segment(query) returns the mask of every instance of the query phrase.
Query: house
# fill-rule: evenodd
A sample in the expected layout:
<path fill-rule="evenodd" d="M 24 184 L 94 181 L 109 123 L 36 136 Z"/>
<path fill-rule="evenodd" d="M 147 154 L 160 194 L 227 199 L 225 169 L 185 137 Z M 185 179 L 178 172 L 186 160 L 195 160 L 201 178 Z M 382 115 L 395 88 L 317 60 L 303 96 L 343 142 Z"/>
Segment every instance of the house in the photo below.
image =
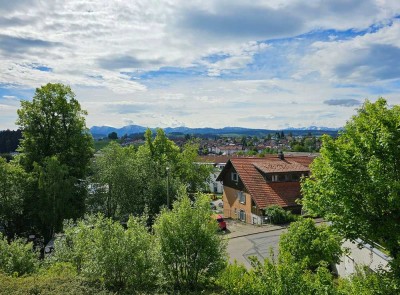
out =
<path fill-rule="evenodd" d="M 310 171 L 309 167 L 315 156 L 285 156 L 282 152 L 277 155 L 260 158 L 231 158 L 227 163 L 216 180 L 222 181 L 224 188 L 223 198 L 224 208 L 224 216 L 227 218 L 236 218 L 248 223 L 257 224 L 262 224 L 266 219 L 265 209 L 270 206 L 274 205 L 278 205 L 286 210 L 290 210 L 296 213 L 300 213 L 302 207 L 295 202 L 301 197 L 300 190 L 300 178 L 309 175 Z"/>

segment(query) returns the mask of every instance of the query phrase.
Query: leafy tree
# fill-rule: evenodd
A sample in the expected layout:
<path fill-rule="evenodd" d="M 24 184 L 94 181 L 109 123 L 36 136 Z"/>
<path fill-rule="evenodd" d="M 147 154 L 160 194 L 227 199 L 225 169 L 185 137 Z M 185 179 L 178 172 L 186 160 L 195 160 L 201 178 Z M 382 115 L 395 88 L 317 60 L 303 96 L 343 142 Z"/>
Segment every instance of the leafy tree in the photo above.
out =
<path fill-rule="evenodd" d="M 291 224 L 287 233 L 285 233 L 281 236 L 279 246 L 280 254 L 280 258 L 284 260 L 287 259 L 294 261 L 302 262 L 309 270 L 315 270 L 321 263 L 323 261 L 329 265 L 338 263 L 342 252 L 341 247 L 341 239 L 336 235 L 331 232 L 329 227 L 325 225 L 316 226 L 315 222 L 309 218 L 305 218 Z"/>
<path fill-rule="evenodd" d="M 56 241 L 54 256 L 49 259 L 54 262 L 67 262 L 72 263 L 83 277 L 93 282 L 97 281 L 102 282 L 107 289 L 114 290 L 150 290 L 156 286 L 159 277 L 158 264 L 158 248 L 153 235 L 149 233 L 145 225 L 146 218 L 141 219 L 130 217 L 127 223 L 126 231 L 121 224 L 101 215 L 96 216 L 90 216 L 84 220 L 79 221 L 75 227 L 72 223 L 66 223 L 65 232 L 65 236 Z"/>
<path fill-rule="evenodd" d="M 333 228 L 350 240 L 361 238 L 367 241 L 373 241 L 381 243 L 387 248 L 394 259 L 393 268 L 400 270 L 400 148 L 400 106 L 389 108 L 385 100 L 381 98 L 374 103 L 367 101 L 364 104 L 346 125 L 336 140 L 327 136 L 323 136 L 323 144 L 320 157 L 316 158 L 311 166 L 311 177 L 302 182 L 303 204 L 308 212 L 325 217 L 328 221 L 332 221 Z"/>
<path fill-rule="evenodd" d="M 0 220 L 4 222 L 3 224 L 5 227 L 6 233 L 10 238 L 15 234 L 19 225 L 19 221 L 22 217 L 23 209 L 23 201 L 29 189 L 31 182 L 31 180 L 28 175 L 21 166 L 14 162 L 7 163 L 5 159 L 0 158 Z"/>
<path fill-rule="evenodd" d="M 85 124 L 86 111 L 82 110 L 70 87 L 60 84 L 49 84 L 37 89 L 32 101 L 21 101 L 21 107 L 18 111 L 18 118 L 17 123 L 22 130 L 23 137 L 19 150 L 21 154 L 18 159 L 28 173 L 36 177 L 36 187 L 30 197 L 24 198 L 24 222 L 27 227 L 38 228 L 48 241 L 53 231 L 60 228 L 60 221 L 64 218 L 76 218 L 84 214 L 84 200 L 86 192 L 82 182 L 86 175 L 90 159 L 93 154 L 93 140 Z M 56 183 L 59 176 L 60 183 Z M 49 204 L 49 199 L 54 200 Z M 50 205 L 53 210 L 49 210 Z"/>
<path fill-rule="evenodd" d="M 46 239 L 50 239 L 56 233 L 62 230 L 63 219 L 75 217 L 76 212 L 80 211 L 84 208 L 84 204 L 78 202 L 74 197 L 74 193 L 76 192 L 75 179 L 69 175 L 67 166 L 60 163 L 57 157 L 53 156 L 45 159 L 42 166 L 35 163 L 34 173 L 38 182 L 38 188 L 37 192 L 40 196 L 37 205 L 37 212 L 40 219 L 40 230 Z"/>
<path fill-rule="evenodd" d="M 118 136 L 116 132 L 112 132 L 108 134 L 108 138 L 111 140 L 117 140 L 118 138 Z"/>
<path fill-rule="evenodd" d="M 77 178 L 84 177 L 90 160 L 93 154 L 93 140 L 86 126 L 84 117 L 88 113 L 81 109 L 80 105 L 70 87 L 62 84 L 53 84 L 50 83 L 37 89 L 32 101 L 21 101 L 21 108 L 17 111 L 18 115 L 17 123 L 22 130 L 23 138 L 21 142 L 20 150 L 23 154 L 22 158 L 24 164 L 28 171 L 32 171 L 34 162 L 41 165 L 46 157 L 57 156 L 60 162 L 68 167 L 70 174 Z"/>
<path fill-rule="evenodd" d="M 209 204 L 209 197 L 206 195 L 198 194 L 193 204 L 188 196 L 184 195 L 174 202 L 173 209 L 170 211 L 164 207 L 154 226 L 156 236 L 160 244 L 161 257 L 165 275 L 169 283 L 177 289 L 195 289 L 199 287 L 200 283 L 204 283 L 209 281 L 215 277 L 224 267 L 226 263 L 225 244 L 221 238 L 217 233 L 218 227 L 216 221 L 211 217 L 212 213 Z"/>

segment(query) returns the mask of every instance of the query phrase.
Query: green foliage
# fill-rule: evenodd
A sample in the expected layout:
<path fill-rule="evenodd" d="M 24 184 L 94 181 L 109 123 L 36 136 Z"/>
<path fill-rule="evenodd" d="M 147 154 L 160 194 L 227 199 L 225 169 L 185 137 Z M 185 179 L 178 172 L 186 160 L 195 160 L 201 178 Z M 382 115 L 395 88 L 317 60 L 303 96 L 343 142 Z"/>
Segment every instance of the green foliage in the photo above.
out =
<path fill-rule="evenodd" d="M 178 188 L 183 185 L 190 192 L 195 192 L 203 188 L 211 172 L 212 167 L 208 165 L 196 165 L 198 145 L 189 143 L 185 145 L 182 151 L 172 141 L 168 140 L 163 131 L 159 129 L 153 141 L 150 129 L 146 133 L 146 144 L 139 147 L 137 151 L 132 147 L 122 147 L 116 143 L 112 143 L 101 151 L 101 155 L 97 157 L 93 166 L 94 176 L 92 180 L 99 188 L 88 201 L 89 209 L 94 212 L 99 209 L 108 216 L 120 218 L 129 214 L 141 214 L 147 207 L 149 215 L 153 217 L 159 213 L 161 206 L 166 205 L 168 195 L 171 200 L 176 196 Z"/>
<path fill-rule="evenodd" d="M 326 268 L 320 267 L 313 273 L 304 269 L 301 264 L 296 262 L 286 263 L 274 263 L 266 259 L 263 264 L 253 257 L 252 263 L 252 267 L 249 271 L 242 265 L 234 264 L 227 267 L 216 282 L 224 289 L 224 294 L 235 295 L 271 295 L 302 294 L 306 295 L 311 294 L 320 294 L 329 295 L 338 294 L 334 287 L 333 277 Z"/>
<path fill-rule="evenodd" d="M 23 212 L 23 202 L 31 182 L 27 174 L 20 165 L 14 162 L 7 163 L 5 159 L 0 158 L 0 220 L 6 221 L 6 233 L 12 237 L 16 230 L 15 227 Z"/>
<path fill-rule="evenodd" d="M 21 239 L 16 239 L 8 244 L 7 238 L 2 236 L 0 232 L 0 270 L 7 274 L 15 276 L 20 276 L 26 274 L 32 273 L 37 269 L 38 263 L 38 255 L 33 251 L 32 247 L 32 243 L 26 243 L 26 241 Z"/>
<path fill-rule="evenodd" d="M 320 156 L 311 164 L 311 177 L 302 182 L 303 203 L 307 212 L 322 216 L 332 222 L 333 228 L 349 239 L 353 240 L 360 238 L 366 240 L 382 242 L 389 251 L 400 274 L 400 227 L 400 172 L 400 106 L 395 106 L 388 108 L 385 100 L 381 98 L 374 103 L 367 101 L 346 125 L 336 140 L 327 136 L 323 137 L 323 145 Z"/>
<path fill-rule="evenodd" d="M 21 101 L 21 107 L 18 111 L 18 118 L 17 123 L 22 130 L 23 138 L 19 149 L 20 155 L 16 158 L 30 175 L 34 184 L 24 199 L 23 222 L 26 230 L 37 230 L 44 236 L 46 241 L 50 239 L 55 230 L 60 229 L 61 221 L 65 218 L 76 218 L 82 216 L 84 212 L 84 200 L 86 193 L 85 187 L 81 185 L 88 169 L 88 165 L 93 153 L 93 140 L 85 124 L 86 111 L 82 110 L 70 87 L 62 84 L 49 84 L 37 89 L 32 101 Z"/>
<path fill-rule="evenodd" d="M 117 222 L 111 220 L 100 215 L 95 216 L 91 216 L 84 220 L 79 221 L 77 225 L 66 224 L 65 235 L 55 242 L 55 254 L 49 259 L 51 261 L 72 263 L 79 273 L 87 280 L 93 282 L 98 282 L 110 290 L 141 290 L 145 289 L 150 290 L 156 286 L 158 279 L 158 248 L 153 237 L 148 231 L 144 224 L 146 218 L 142 219 L 130 217 L 127 226 L 126 230 Z"/>
<path fill-rule="evenodd" d="M 400 294 L 400 287 L 398 279 L 394 278 L 392 274 L 387 272 L 381 271 L 374 273 L 367 269 L 359 269 L 355 274 L 348 278 L 343 278 L 339 279 L 338 284 L 338 289 L 340 294 L 353 295 L 353 294 L 368 295 L 373 295 Z"/>
<path fill-rule="evenodd" d="M 70 174 L 78 178 L 84 176 L 91 157 L 93 153 L 93 140 L 86 127 L 84 117 L 88 113 L 81 109 L 80 105 L 70 87 L 62 84 L 48 84 L 37 89 L 32 101 L 21 101 L 21 108 L 17 111 L 18 115 L 17 123 L 22 130 L 23 140 L 21 141 L 20 150 L 23 154 L 23 162 L 28 171 L 33 170 L 33 163 L 35 162 L 41 165 L 46 157 L 57 156 L 61 163 L 67 165 L 70 170 Z"/>
<path fill-rule="evenodd" d="M 224 267 L 226 263 L 225 244 L 222 239 L 217 233 L 218 227 L 216 221 L 211 217 L 212 213 L 209 204 L 209 197 L 206 195 L 198 194 L 193 204 L 185 194 L 175 201 L 171 211 L 164 209 L 156 221 L 154 227 L 157 238 L 160 244 L 160 248 L 164 273 L 169 284 L 176 289 L 196 289 L 202 284 L 212 281 L 215 277 Z"/>
<path fill-rule="evenodd" d="M 46 269 L 42 269 L 37 273 L 30 276 L 17 277 L 7 276 L 0 272 L 0 294 L 9 295 L 25 295 L 32 294 L 51 295 L 55 294 L 72 295 L 90 295 L 95 294 L 102 295 L 111 294 L 100 287 L 89 283 L 78 277 L 72 265 L 67 263 L 58 263 Z"/>
<path fill-rule="evenodd" d="M 288 232 L 281 235 L 279 245 L 280 255 L 280 259 L 284 260 L 300 262 L 308 269 L 313 270 L 317 269 L 321 262 L 325 262 L 329 265 L 334 264 L 339 262 L 340 255 L 342 254 L 341 245 L 341 239 L 330 231 L 330 227 L 323 225 L 316 226 L 315 222 L 312 219 L 307 218 L 303 219 L 300 219 L 290 225 Z"/>
<path fill-rule="evenodd" d="M 267 207 L 265 211 L 267 216 L 269 216 L 271 223 L 276 224 L 282 224 L 291 222 L 296 220 L 296 216 L 289 211 L 284 210 L 283 208 L 277 205 L 272 205 L 274 206 Z"/>

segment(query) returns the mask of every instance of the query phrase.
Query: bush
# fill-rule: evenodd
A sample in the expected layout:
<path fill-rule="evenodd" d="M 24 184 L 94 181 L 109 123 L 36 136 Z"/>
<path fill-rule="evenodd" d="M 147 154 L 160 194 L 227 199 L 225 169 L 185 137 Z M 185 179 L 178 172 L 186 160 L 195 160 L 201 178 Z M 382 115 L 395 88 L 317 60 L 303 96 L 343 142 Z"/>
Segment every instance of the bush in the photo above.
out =
<path fill-rule="evenodd" d="M 266 209 L 266 215 L 269 216 L 271 223 L 276 224 L 282 224 L 291 222 L 296 220 L 296 216 L 291 213 L 290 211 L 286 211 L 281 207 L 277 205 L 274 205 L 267 208 Z"/>
<path fill-rule="evenodd" d="M 11 295 L 35 294 L 48 295 L 59 294 L 68 295 L 68 294 L 75 295 L 92 295 L 90 294 L 104 295 L 111 294 L 99 287 L 100 286 L 91 285 L 86 282 L 77 276 L 75 267 L 67 263 L 58 263 L 47 269 L 42 269 L 37 273 L 31 276 L 15 277 L 7 276 L 0 273 L 0 295 Z"/>
<path fill-rule="evenodd" d="M 118 223 L 101 215 L 97 215 L 78 222 L 76 226 L 70 224 L 66 226 L 64 237 L 56 241 L 54 257 L 49 258 L 52 262 L 56 261 L 60 262 L 69 262 L 74 265 L 78 273 L 91 282 L 100 282 L 102 285 L 111 290 L 151 290 L 157 286 L 159 269 L 158 264 L 159 259 L 158 250 L 154 237 L 150 234 L 144 224 L 144 219 L 130 217 L 128 221 L 126 230 Z"/>
<path fill-rule="evenodd" d="M 32 273 L 37 269 L 38 263 L 38 254 L 33 251 L 32 243 L 26 243 L 26 241 L 18 238 L 8 244 L 7 238 L 0 233 L 0 270 L 7 274 L 15 276 L 20 276 L 26 274 Z"/>
<path fill-rule="evenodd" d="M 326 268 L 322 267 L 317 269 L 315 273 L 305 270 L 299 262 L 288 263 L 284 262 L 274 263 L 266 258 L 263 264 L 258 261 L 257 258 L 253 258 L 252 263 L 253 268 L 248 270 L 242 265 L 235 264 L 229 265 L 221 275 L 217 282 L 219 286 L 223 288 L 224 294 L 235 295 L 265 295 L 273 294 L 276 295 L 299 294 L 317 294 L 332 295 L 337 293 L 334 287 L 334 281 L 332 276 Z"/>

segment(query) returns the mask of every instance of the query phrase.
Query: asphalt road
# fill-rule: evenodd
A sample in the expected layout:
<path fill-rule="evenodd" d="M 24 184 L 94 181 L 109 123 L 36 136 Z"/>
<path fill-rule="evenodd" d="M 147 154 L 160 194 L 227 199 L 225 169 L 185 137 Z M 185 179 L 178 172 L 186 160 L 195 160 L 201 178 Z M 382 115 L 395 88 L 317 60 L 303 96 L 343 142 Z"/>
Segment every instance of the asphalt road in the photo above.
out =
<path fill-rule="evenodd" d="M 278 252 L 278 245 L 281 234 L 287 230 L 285 228 L 277 230 L 259 233 L 246 236 L 229 239 L 228 244 L 227 250 L 230 257 L 230 261 L 233 263 L 235 259 L 238 263 L 243 263 L 247 267 L 251 267 L 249 257 L 253 256 L 257 257 L 260 261 L 264 261 L 265 258 L 271 258 L 271 254 L 277 258 Z"/>

